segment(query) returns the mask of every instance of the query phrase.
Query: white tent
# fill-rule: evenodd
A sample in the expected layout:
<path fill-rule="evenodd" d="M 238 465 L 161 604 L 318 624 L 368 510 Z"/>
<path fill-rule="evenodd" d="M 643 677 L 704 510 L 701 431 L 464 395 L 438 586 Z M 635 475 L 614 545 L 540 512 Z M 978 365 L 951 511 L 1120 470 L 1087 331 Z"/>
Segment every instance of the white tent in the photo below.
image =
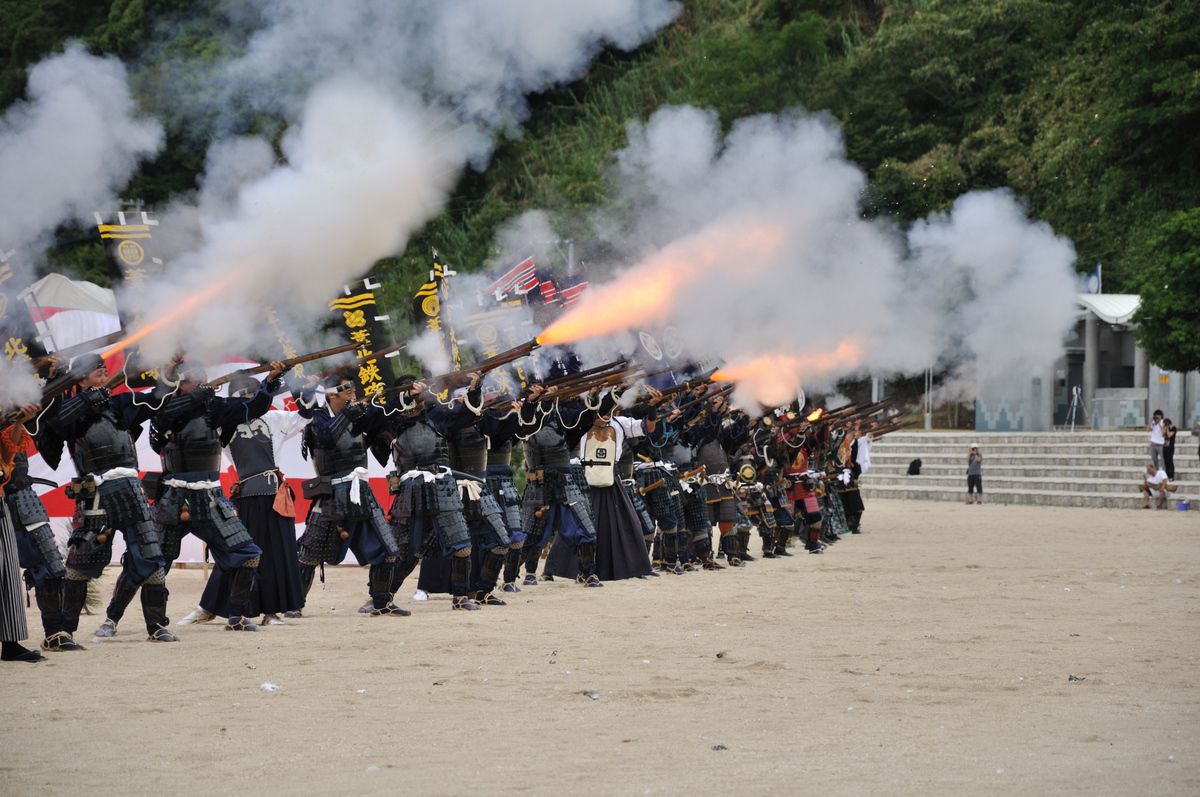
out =
<path fill-rule="evenodd" d="M 36 282 L 21 295 L 29 307 L 43 344 L 47 350 L 57 350 L 98 338 L 118 330 L 120 326 L 115 297 L 112 291 L 89 282 L 72 280 L 60 274 L 50 274 Z"/>

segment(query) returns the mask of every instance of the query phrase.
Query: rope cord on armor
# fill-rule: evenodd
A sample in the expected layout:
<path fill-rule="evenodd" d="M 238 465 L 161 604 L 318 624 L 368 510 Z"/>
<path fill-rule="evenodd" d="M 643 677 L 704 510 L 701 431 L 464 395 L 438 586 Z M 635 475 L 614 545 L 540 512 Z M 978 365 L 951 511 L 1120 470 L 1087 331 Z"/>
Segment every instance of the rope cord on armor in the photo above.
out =
<path fill-rule="evenodd" d="M 136 406 L 150 406 L 153 412 L 157 412 L 165 405 L 166 401 L 178 392 L 179 386 L 179 382 L 175 383 L 170 391 L 164 395 L 162 399 L 157 406 L 153 406 L 153 402 L 138 402 L 138 392 L 129 384 L 127 370 L 129 360 L 127 357 L 122 366 L 122 381 L 131 394 L 131 401 Z"/>
<path fill-rule="evenodd" d="M 39 434 L 41 418 L 58 399 L 57 396 L 49 402 L 32 420 L 34 428 L 31 434 L 36 438 Z"/>
<path fill-rule="evenodd" d="M 560 424 L 564 430 L 573 430 L 579 427 L 582 422 L 583 416 L 582 412 L 578 415 L 575 425 L 568 425 L 563 418 L 561 414 L 561 409 L 559 403 L 561 398 L 555 398 L 553 406 L 553 410 L 557 416 Z M 589 409 L 593 409 L 587 403 L 586 397 L 583 397 L 583 404 Z"/>
<path fill-rule="evenodd" d="M 515 437 L 523 442 L 540 432 L 544 426 L 545 420 L 553 410 L 542 412 L 536 422 L 536 427 L 533 431 L 526 435 L 523 435 L 518 432 L 513 434 Z M 540 410 L 535 404 L 535 412 L 540 412 Z M 520 424 L 523 426 L 526 424 Z"/>

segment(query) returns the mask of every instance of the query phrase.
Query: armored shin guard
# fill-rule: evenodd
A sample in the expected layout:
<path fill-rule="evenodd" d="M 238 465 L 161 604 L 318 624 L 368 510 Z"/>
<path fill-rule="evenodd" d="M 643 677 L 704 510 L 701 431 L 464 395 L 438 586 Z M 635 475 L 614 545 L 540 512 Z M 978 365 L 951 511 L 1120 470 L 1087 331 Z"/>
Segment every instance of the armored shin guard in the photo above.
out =
<path fill-rule="evenodd" d="M 65 630 L 64 621 L 65 579 L 46 576 L 36 588 L 36 598 L 46 638 Z M 84 593 L 86 597 L 86 582 L 82 582 L 84 586 Z"/>
<path fill-rule="evenodd" d="M 740 541 L 737 535 L 732 533 L 722 536 L 720 539 L 721 548 L 725 555 L 728 564 L 733 567 L 741 566 L 742 562 L 740 546 Z"/>
<path fill-rule="evenodd" d="M 673 565 L 678 563 L 679 558 L 678 545 L 678 532 L 664 532 L 661 536 L 661 546 L 662 560 L 665 567 L 669 568 Z"/>
<path fill-rule="evenodd" d="M 495 589 L 502 568 L 505 564 L 507 552 L 498 552 L 494 550 L 489 550 L 484 553 L 480 569 L 479 579 L 474 586 L 477 593 L 485 594 Z"/>
<path fill-rule="evenodd" d="M 774 552 L 776 533 L 776 529 L 769 529 L 765 528 L 760 528 L 760 534 L 762 545 L 762 554 L 764 558 L 774 558 L 775 554 Z"/>
<path fill-rule="evenodd" d="M 820 522 L 807 525 L 807 534 L 805 548 L 811 553 L 817 553 L 821 551 L 821 543 L 822 525 Z"/>
<path fill-rule="evenodd" d="M 652 562 L 657 565 L 661 565 L 664 560 L 664 542 L 663 544 L 664 535 L 661 533 L 653 536 L 652 541 L 647 543 L 650 550 Z"/>
<path fill-rule="evenodd" d="M 597 565 L 596 561 L 597 549 L 597 543 L 594 541 L 585 543 L 579 545 L 580 574 L 585 578 L 593 576 L 596 574 Z"/>
<path fill-rule="evenodd" d="M 787 550 L 787 544 L 791 534 L 791 529 L 787 527 L 781 526 L 777 530 L 776 535 L 775 552 L 776 556 L 792 556 Z"/>
<path fill-rule="evenodd" d="M 522 548 L 509 548 L 505 555 L 504 562 L 503 579 L 506 584 L 515 582 L 519 573 L 522 556 Z"/>
<path fill-rule="evenodd" d="M 405 580 L 416 568 L 419 562 L 418 558 L 411 556 L 402 553 L 395 563 L 391 577 L 389 591 L 393 597 L 399 590 Z"/>
<path fill-rule="evenodd" d="M 739 555 L 742 561 L 754 561 L 753 557 L 749 553 L 749 547 L 751 536 L 751 531 L 747 529 L 737 531 L 738 546 L 740 553 Z"/>
<path fill-rule="evenodd" d="M 456 556 L 451 557 L 451 571 L 450 578 L 452 595 L 456 597 L 467 596 L 470 590 L 470 572 L 471 562 L 469 556 Z"/>
<path fill-rule="evenodd" d="M 169 593 L 165 584 L 152 584 L 148 582 L 142 585 L 141 600 L 143 613 L 148 633 L 152 638 L 162 629 L 168 629 L 170 622 L 166 612 Z"/>
<path fill-rule="evenodd" d="M 251 566 L 243 566 L 234 570 L 231 579 L 229 602 L 229 611 L 231 624 L 234 618 L 253 617 L 256 613 L 254 605 L 254 598 L 257 579 L 257 567 Z"/>
<path fill-rule="evenodd" d="M 107 618 L 119 623 L 137 592 L 137 587 L 131 585 L 127 570 L 122 570 L 116 582 L 112 596 L 106 612 Z M 146 604 L 143 595 L 143 606 Z"/>
<path fill-rule="evenodd" d="M 61 630 L 73 635 L 78 630 L 79 618 L 87 599 L 88 581 L 84 580 L 66 579 L 62 587 L 62 611 Z"/>
<path fill-rule="evenodd" d="M 394 561 L 386 561 L 370 565 L 368 585 L 373 608 L 378 611 L 388 606 L 394 593 L 392 585 L 398 563 Z"/>
<path fill-rule="evenodd" d="M 536 574 L 538 566 L 541 550 L 541 540 L 532 536 L 526 538 L 522 554 L 526 573 L 531 575 Z"/>
<path fill-rule="evenodd" d="M 302 590 L 306 597 L 309 592 L 315 579 L 316 569 L 316 565 L 302 562 L 299 565 L 299 573 Z"/>

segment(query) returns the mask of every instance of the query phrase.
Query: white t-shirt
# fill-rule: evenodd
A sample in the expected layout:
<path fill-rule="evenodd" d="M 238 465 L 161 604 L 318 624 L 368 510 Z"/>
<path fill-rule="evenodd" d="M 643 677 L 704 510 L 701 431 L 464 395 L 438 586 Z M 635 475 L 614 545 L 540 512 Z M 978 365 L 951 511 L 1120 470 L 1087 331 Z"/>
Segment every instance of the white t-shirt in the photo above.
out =
<path fill-rule="evenodd" d="M 1154 486 L 1160 485 L 1167 481 L 1168 477 L 1164 469 L 1159 469 L 1154 476 L 1146 475 L 1146 482 Z"/>
<path fill-rule="evenodd" d="M 1163 422 L 1159 421 L 1151 424 L 1149 441 L 1151 445 L 1164 445 L 1165 443 Z"/>

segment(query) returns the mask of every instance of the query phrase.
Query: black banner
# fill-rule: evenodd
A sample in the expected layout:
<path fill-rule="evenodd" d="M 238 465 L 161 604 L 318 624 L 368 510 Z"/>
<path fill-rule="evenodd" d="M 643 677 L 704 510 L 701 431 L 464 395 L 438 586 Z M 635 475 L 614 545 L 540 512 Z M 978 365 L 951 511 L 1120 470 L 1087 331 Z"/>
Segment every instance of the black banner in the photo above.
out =
<path fill-rule="evenodd" d="M 164 261 L 154 239 L 159 223 L 148 211 L 121 211 L 106 216 L 98 212 L 94 214 L 98 232 L 109 254 L 110 275 L 114 290 L 121 284 L 128 289 L 137 290 L 150 278 L 158 276 L 164 270 Z M 158 371 L 141 362 L 137 346 L 125 350 L 125 367 L 126 380 L 131 387 L 149 387 L 155 385 L 159 375 Z M 122 328 L 135 331 L 142 319 L 125 311 L 118 304 L 118 313 Z"/>
<path fill-rule="evenodd" d="M 390 317 L 379 313 L 375 291 L 381 285 L 368 276 L 362 280 L 360 289 L 359 284 L 344 286 L 344 296 L 330 302 L 329 307 L 346 339 L 357 344 L 354 356 L 361 358 L 392 344 L 390 332 L 385 323 Z M 373 395 L 391 384 L 395 377 L 394 367 L 390 359 L 386 357 L 367 360 L 358 366 L 357 372 L 354 376 L 364 397 Z"/>

